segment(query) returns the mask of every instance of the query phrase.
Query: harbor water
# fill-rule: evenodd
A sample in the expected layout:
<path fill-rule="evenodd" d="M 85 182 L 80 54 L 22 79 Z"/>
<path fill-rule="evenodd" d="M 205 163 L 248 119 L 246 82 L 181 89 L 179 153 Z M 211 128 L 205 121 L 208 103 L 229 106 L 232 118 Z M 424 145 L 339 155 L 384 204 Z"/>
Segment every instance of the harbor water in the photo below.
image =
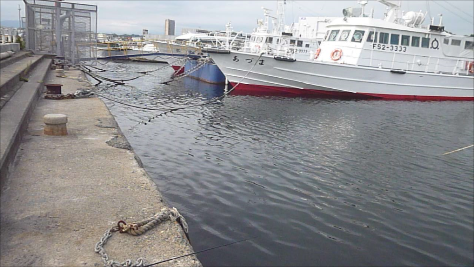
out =
<path fill-rule="evenodd" d="M 192 246 L 197 251 L 243 239 L 251 240 L 197 254 L 204 266 L 370 266 L 400 266 L 405 265 L 442 266 L 473 266 L 473 184 L 474 168 L 472 148 L 446 155 L 442 154 L 473 144 L 474 105 L 470 102 L 365 101 L 241 96 L 226 96 L 220 101 L 208 101 L 223 94 L 223 86 L 207 84 L 188 78 L 162 85 L 174 71 L 166 65 L 163 69 L 129 82 L 127 86 L 99 86 L 107 104 L 146 169 L 168 202 L 182 213 L 188 221 Z M 136 72 L 157 69 L 164 64 L 110 63 L 98 67 L 115 71 L 100 74 L 112 78 L 133 77 Z M 162 112 L 177 107 L 189 107 L 167 113 Z"/>

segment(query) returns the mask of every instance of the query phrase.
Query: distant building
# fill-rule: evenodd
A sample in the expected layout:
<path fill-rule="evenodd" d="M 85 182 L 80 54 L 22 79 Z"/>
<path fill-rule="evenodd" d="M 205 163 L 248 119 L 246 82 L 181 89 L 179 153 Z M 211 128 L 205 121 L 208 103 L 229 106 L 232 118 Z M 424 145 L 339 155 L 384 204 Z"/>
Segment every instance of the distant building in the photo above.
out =
<path fill-rule="evenodd" d="M 103 33 L 97 33 L 97 41 L 103 43 L 109 41 L 110 41 L 110 37 L 107 34 Z"/>
<path fill-rule="evenodd" d="M 175 35 L 175 22 L 174 20 L 166 19 L 165 22 L 165 35 Z"/>
<path fill-rule="evenodd" d="M 16 36 L 18 35 L 21 37 L 23 37 L 23 30 L 18 28 L 4 27 L 0 27 L 0 33 L 1 43 L 12 43 L 16 42 Z"/>

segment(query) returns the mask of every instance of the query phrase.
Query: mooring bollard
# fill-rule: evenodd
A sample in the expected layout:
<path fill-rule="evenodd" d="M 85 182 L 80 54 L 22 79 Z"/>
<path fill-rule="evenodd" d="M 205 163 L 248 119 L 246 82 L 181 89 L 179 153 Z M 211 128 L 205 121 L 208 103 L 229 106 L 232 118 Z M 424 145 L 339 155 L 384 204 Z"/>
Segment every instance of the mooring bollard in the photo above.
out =
<path fill-rule="evenodd" d="M 46 94 L 61 94 L 62 92 L 61 93 L 62 84 L 45 84 L 46 90 Z"/>
<path fill-rule="evenodd" d="M 67 121 L 67 116 L 63 114 L 48 114 L 44 116 L 44 124 L 45 122 L 44 133 L 46 135 L 59 136 L 63 136 L 68 134 L 66 125 Z"/>

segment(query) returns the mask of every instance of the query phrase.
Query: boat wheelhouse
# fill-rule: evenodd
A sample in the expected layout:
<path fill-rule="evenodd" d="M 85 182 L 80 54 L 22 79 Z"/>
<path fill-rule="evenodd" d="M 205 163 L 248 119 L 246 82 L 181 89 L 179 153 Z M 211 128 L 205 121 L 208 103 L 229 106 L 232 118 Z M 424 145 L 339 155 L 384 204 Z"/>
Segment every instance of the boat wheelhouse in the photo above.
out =
<path fill-rule="evenodd" d="M 353 17 L 336 20 L 327 27 L 326 36 L 315 57 L 315 62 L 330 62 L 362 66 L 374 67 L 393 70 L 416 71 L 431 73 L 440 73 L 458 75 L 473 75 L 474 37 L 454 35 L 444 31 L 442 26 L 421 27 L 409 20 L 403 22 L 405 24 L 397 24 L 383 20 L 379 20 L 363 17 Z M 423 13 L 418 13 L 418 18 L 422 17 Z"/>

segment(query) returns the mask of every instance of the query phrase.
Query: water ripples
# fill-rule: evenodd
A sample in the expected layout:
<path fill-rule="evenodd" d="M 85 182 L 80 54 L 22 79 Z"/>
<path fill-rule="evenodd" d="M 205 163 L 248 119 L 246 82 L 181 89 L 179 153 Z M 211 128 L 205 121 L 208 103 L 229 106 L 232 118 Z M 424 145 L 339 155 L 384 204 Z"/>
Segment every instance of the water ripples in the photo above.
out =
<path fill-rule="evenodd" d="M 191 238 L 195 251 L 251 236 L 258 238 L 228 247 L 200 254 L 199 258 L 206 265 L 267 265 L 291 266 L 302 265 L 467 265 L 473 263 L 473 149 L 442 156 L 446 152 L 472 144 L 474 108 L 471 103 L 455 102 L 350 101 L 265 97 L 229 96 L 221 101 L 172 112 L 136 128 L 136 123 L 154 117 L 159 112 L 131 109 L 106 100 L 122 129 L 167 200 L 187 217 L 191 228 Z M 203 103 L 223 93 L 222 87 L 209 85 L 187 78 L 169 85 L 157 85 L 157 80 L 169 78 L 171 69 L 130 82 L 131 87 L 116 87 L 109 91 L 114 97 L 148 107 L 172 108 Z M 153 69 L 155 65 L 111 63 L 109 67 L 137 71 Z"/>

